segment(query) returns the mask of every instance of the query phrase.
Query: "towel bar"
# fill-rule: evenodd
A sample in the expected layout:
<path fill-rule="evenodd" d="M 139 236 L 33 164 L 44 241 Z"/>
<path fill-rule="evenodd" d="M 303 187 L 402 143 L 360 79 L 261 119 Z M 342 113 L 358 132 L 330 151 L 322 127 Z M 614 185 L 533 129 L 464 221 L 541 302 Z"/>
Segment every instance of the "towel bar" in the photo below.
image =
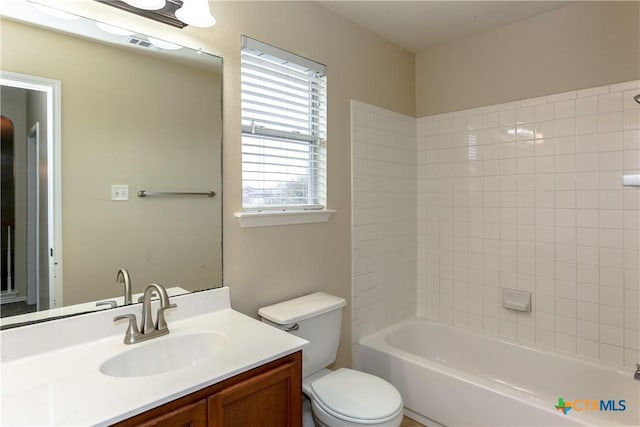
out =
<path fill-rule="evenodd" d="M 138 197 L 161 196 L 206 196 L 210 198 L 215 197 L 216 193 L 214 191 L 202 192 L 156 192 L 144 190 L 138 190 Z"/>

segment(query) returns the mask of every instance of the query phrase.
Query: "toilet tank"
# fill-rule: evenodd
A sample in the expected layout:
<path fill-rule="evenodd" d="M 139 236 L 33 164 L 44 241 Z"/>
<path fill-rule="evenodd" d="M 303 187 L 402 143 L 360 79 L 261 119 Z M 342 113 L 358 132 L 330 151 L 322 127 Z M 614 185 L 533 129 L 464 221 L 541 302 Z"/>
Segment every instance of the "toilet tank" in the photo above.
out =
<path fill-rule="evenodd" d="M 311 294 L 261 308 L 257 311 L 261 317 L 262 321 L 289 332 L 308 341 L 303 348 L 303 378 L 313 374 L 335 362 L 341 331 L 342 308 L 347 304 L 344 299 L 321 292 Z"/>

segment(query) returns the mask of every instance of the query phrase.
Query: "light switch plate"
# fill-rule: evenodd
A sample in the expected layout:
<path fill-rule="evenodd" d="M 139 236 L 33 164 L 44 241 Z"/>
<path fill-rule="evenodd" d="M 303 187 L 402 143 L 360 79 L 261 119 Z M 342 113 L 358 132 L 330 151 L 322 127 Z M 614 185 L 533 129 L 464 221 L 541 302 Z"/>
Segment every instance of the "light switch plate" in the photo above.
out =
<path fill-rule="evenodd" d="M 127 201 L 129 198 L 128 193 L 129 195 L 128 185 L 112 185 L 111 188 L 111 200 L 114 201 Z"/>

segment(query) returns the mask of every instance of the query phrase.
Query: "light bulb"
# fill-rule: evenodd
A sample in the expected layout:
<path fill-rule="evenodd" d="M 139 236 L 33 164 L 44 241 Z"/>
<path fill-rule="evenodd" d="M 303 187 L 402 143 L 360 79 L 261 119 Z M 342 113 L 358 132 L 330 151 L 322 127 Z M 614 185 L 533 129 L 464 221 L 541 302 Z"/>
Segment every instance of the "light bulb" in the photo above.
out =
<path fill-rule="evenodd" d="M 140 9 L 149 10 L 156 10 L 161 9 L 165 6 L 166 0 L 122 0 L 126 3 L 132 6 Z"/>
<path fill-rule="evenodd" d="M 207 0 L 184 0 L 182 7 L 175 12 L 176 17 L 184 23 L 197 27 L 210 27 L 215 25 L 216 21 L 210 11 L 209 5 Z"/>

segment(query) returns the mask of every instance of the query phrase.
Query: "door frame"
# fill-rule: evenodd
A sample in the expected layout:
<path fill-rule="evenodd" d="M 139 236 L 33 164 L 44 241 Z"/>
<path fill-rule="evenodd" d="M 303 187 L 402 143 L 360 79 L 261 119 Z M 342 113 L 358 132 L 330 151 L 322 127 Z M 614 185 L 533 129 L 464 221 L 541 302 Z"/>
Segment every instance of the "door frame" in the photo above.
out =
<path fill-rule="evenodd" d="M 49 196 L 47 201 L 48 223 L 49 269 L 49 308 L 62 307 L 63 303 L 62 211 L 61 164 L 61 148 L 62 142 L 61 133 L 61 82 L 57 80 L 0 70 L 0 85 L 37 91 L 46 93 L 47 103 L 47 152 L 49 153 L 47 161 L 47 192 Z"/>
<path fill-rule="evenodd" d="M 27 242 L 27 303 L 30 305 L 36 305 L 38 312 L 40 309 L 40 266 L 39 259 L 40 255 L 38 246 L 40 241 L 39 236 L 40 229 L 39 222 L 40 214 L 39 191 L 40 183 L 38 169 L 39 162 L 40 128 L 40 123 L 36 122 L 27 133 Z"/>

